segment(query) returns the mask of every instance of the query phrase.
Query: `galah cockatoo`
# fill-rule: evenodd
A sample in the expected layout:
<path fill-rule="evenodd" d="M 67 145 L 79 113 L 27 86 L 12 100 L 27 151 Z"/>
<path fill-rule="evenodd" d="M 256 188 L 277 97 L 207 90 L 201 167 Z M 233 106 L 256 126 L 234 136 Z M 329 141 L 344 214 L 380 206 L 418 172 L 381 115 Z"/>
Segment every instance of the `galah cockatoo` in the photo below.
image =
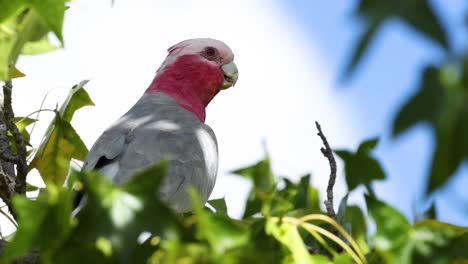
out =
<path fill-rule="evenodd" d="M 91 148 L 84 164 L 84 169 L 97 169 L 116 184 L 123 184 L 138 171 L 144 168 L 160 162 L 166 156 L 169 160 L 168 172 L 159 191 L 160 198 L 178 212 L 186 212 L 191 210 L 191 201 L 187 191 L 188 186 L 193 186 L 205 203 L 214 188 L 218 166 L 218 151 L 216 137 L 211 128 L 205 124 L 205 109 L 218 92 L 234 85 L 238 77 L 238 70 L 233 61 L 234 55 L 229 47 L 221 41 L 206 38 L 185 40 L 169 48 L 167 57 L 158 70 L 150 86 L 136 104 L 101 135 Z"/>

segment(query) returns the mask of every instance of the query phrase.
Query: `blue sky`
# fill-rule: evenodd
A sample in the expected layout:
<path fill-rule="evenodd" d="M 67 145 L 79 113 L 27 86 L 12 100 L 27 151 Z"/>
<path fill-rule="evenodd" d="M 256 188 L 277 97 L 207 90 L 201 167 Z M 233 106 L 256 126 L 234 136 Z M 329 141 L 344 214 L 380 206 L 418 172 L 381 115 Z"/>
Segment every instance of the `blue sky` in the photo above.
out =
<path fill-rule="evenodd" d="M 362 27 L 351 15 L 358 1 L 313 1 L 302 0 L 283 2 L 283 7 L 296 22 L 307 37 L 308 41 L 313 42 L 327 60 L 328 65 L 336 75 L 335 92 L 345 94 L 345 98 L 355 109 L 360 123 L 355 126 L 353 133 L 358 141 L 378 135 L 382 139 L 375 153 L 382 163 L 388 177 L 387 181 L 374 185 L 382 198 L 400 209 L 407 215 L 411 216 L 414 210 L 421 212 L 427 204 L 422 197 L 424 188 L 423 183 L 428 173 L 433 145 L 433 136 L 429 127 L 423 124 L 416 127 L 396 139 L 391 138 L 390 134 L 392 121 L 400 106 L 416 91 L 420 72 L 427 63 L 439 63 L 443 57 L 439 49 L 423 37 L 396 20 L 386 24 L 377 36 L 352 79 L 346 82 L 339 82 L 340 74 L 355 42 L 360 34 Z M 462 186 L 468 186 L 468 167 L 466 163 L 449 184 L 436 194 L 436 204 L 441 220 L 468 226 L 468 204 L 468 195 Z M 440 0 L 431 2 L 442 19 L 442 23 L 448 30 L 451 43 L 457 53 L 467 48 L 468 41 L 464 18 L 468 5 L 462 0 Z"/>

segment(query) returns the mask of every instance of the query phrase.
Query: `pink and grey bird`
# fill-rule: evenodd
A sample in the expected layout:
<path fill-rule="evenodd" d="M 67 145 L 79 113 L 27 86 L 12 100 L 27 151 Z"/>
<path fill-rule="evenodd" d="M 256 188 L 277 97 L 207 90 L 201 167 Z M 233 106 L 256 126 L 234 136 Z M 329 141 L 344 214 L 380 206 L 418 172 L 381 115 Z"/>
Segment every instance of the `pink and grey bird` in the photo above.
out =
<path fill-rule="evenodd" d="M 190 197 L 186 191 L 189 186 L 193 186 L 199 193 L 201 198 L 206 201 L 214 188 L 218 166 L 218 149 L 215 135 L 211 128 L 205 124 L 205 109 L 218 92 L 234 85 L 238 77 L 238 70 L 233 61 L 234 56 L 230 48 L 222 42 L 214 39 L 203 38 L 185 40 L 169 48 L 167 57 L 158 70 L 154 79 L 138 102 L 125 114 L 113 124 L 99 137 L 90 150 L 84 165 L 85 168 L 99 170 L 116 184 L 124 183 L 139 170 L 160 162 L 163 157 L 170 157 L 168 172 L 159 191 L 160 198 L 177 211 L 184 212 L 191 210 Z"/>

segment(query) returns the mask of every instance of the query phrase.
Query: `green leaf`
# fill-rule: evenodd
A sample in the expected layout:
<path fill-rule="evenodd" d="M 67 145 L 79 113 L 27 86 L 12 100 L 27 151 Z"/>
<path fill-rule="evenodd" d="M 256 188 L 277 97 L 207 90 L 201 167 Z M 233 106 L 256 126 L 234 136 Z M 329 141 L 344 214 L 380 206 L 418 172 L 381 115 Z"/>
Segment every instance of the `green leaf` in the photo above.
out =
<path fill-rule="evenodd" d="M 344 80 L 352 76 L 364 56 L 365 53 L 375 37 L 376 34 L 380 28 L 382 21 L 378 20 L 369 25 L 360 38 L 357 43 L 352 53 L 352 57 L 346 65 L 344 73 L 342 77 Z"/>
<path fill-rule="evenodd" d="M 57 114 L 46 136 L 41 144 L 30 165 L 30 169 L 35 168 L 37 169 L 47 186 L 54 184 L 59 186 L 63 185 L 64 182 L 69 169 L 71 159 L 74 159 L 84 161 L 88 152 L 87 147 L 73 128 L 66 120 L 64 120 Z"/>
<path fill-rule="evenodd" d="M 146 260 L 157 249 L 158 243 L 151 244 L 152 251 L 142 250 L 146 245 L 140 245 L 137 240 L 140 234 L 145 231 L 151 234 L 150 240 L 158 241 L 165 239 L 184 241 L 183 227 L 179 218 L 164 204 L 159 199 L 158 194 L 159 186 L 167 170 L 167 161 L 145 169 L 130 178 L 129 182 L 120 187 L 113 186 L 111 182 L 97 172 L 83 171 L 80 176 L 85 194 L 85 201 L 83 207 L 76 215 L 77 225 L 66 244 L 60 250 L 54 259 L 55 263 L 81 263 L 90 261 L 94 263 L 131 263 L 136 251 L 148 255 L 140 257 Z"/>
<path fill-rule="evenodd" d="M 17 0 L 13 1 L 9 0 L 0 0 L 0 6 L 2 7 L 0 10 L 0 23 L 4 22 L 7 19 L 17 14 L 23 6 L 25 1 L 21 0 Z"/>
<path fill-rule="evenodd" d="M 70 92 L 67 98 L 60 108 L 55 118 L 47 130 L 46 135 L 39 148 L 33 160 L 30 165 L 30 168 L 36 168 L 40 172 L 41 176 L 46 184 L 53 183 L 59 185 L 63 184 L 69 169 L 71 159 L 84 161 L 88 152 L 87 147 L 73 128 L 70 123 L 76 110 L 88 105 L 94 105 L 89 96 L 83 87 L 88 81 L 85 80 L 72 87 Z"/>
<path fill-rule="evenodd" d="M 345 219 L 346 222 L 351 224 L 351 235 L 356 241 L 363 252 L 365 254 L 369 253 L 370 249 L 368 244 L 367 235 L 367 221 L 360 207 L 356 206 L 348 206 L 346 210 L 346 214 Z"/>
<path fill-rule="evenodd" d="M 218 198 L 220 199 L 215 199 L 211 200 L 208 202 L 216 211 L 216 213 L 220 214 L 227 215 L 227 207 L 226 203 L 225 198 Z"/>
<path fill-rule="evenodd" d="M 0 0 L 0 36 L 0 80 L 7 80 L 12 78 L 24 76 L 21 72 L 16 69 L 15 65 L 19 55 L 23 52 L 30 54 L 36 54 L 50 51 L 54 49 L 50 44 L 47 34 L 50 30 L 54 33 L 63 45 L 62 29 L 65 9 L 66 11 L 65 0 L 50 0 L 46 1 L 36 0 L 17 0 L 13 1 L 7 0 Z"/>
<path fill-rule="evenodd" d="M 336 219 L 339 224 L 345 227 L 346 223 L 346 219 L 348 204 L 348 199 L 349 193 L 347 193 L 342 199 L 339 205 L 338 212 L 336 216 Z M 347 230 L 348 232 L 351 230 Z"/>
<path fill-rule="evenodd" d="M 84 87 L 88 82 L 88 80 L 83 80 L 78 84 L 73 86 L 68 96 L 60 108 L 59 112 L 62 118 L 70 123 L 75 111 L 85 106 L 94 106 L 93 102 L 90 98 Z"/>
<path fill-rule="evenodd" d="M 16 125 L 19 131 L 23 138 L 24 142 L 26 146 L 31 146 L 30 143 L 30 135 L 28 131 L 27 132 L 26 127 L 33 123 L 37 121 L 37 120 L 29 118 L 16 117 L 15 116 L 13 120 Z M 11 132 L 9 130 L 8 133 L 9 143 L 13 153 L 17 153 L 17 149 L 16 142 Z"/>
<path fill-rule="evenodd" d="M 369 140 L 362 142 L 358 149 L 355 153 L 345 150 L 336 150 L 335 152 L 345 163 L 345 172 L 346 180 L 348 187 L 350 193 L 353 190 L 358 186 L 362 184 L 368 187 L 372 181 L 385 179 L 385 174 L 381 166 L 377 160 L 372 156 L 370 152 L 374 149 L 378 141 L 377 137 Z"/>
<path fill-rule="evenodd" d="M 11 17 L 0 24 L 0 80 L 6 80 L 16 76 L 24 75 L 17 70 L 15 66 L 17 59 L 26 43 L 30 41 L 35 41 L 41 39 L 47 34 L 48 30 L 42 23 L 36 13 L 32 10 L 27 10 L 15 17 Z"/>
<path fill-rule="evenodd" d="M 333 264 L 352 264 L 354 263 L 352 257 L 347 253 L 342 253 L 344 254 L 336 255 L 333 259 Z"/>
<path fill-rule="evenodd" d="M 440 69 L 433 67 L 427 67 L 424 72 L 419 91 L 403 106 L 394 122 L 393 129 L 393 134 L 396 136 L 420 122 L 428 122 L 435 131 L 436 141 L 426 193 L 430 193 L 445 184 L 464 160 L 468 159 L 468 140 L 465 139 L 468 132 L 468 94 L 463 85 L 463 69 L 455 67 L 450 62 Z"/>
<path fill-rule="evenodd" d="M 407 219 L 398 211 L 394 208 L 370 196 L 365 196 L 369 213 L 375 222 L 377 229 L 375 235 L 371 237 L 376 249 L 383 258 L 388 262 L 385 263 L 408 263 L 409 256 L 403 250 L 407 242 L 411 226 Z"/>
<path fill-rule="evenodd" d="M 35 41 L 28 42 L 24 45 L 22 49 L 21 54 L 28 55 L 35 55 L 49 52 L 54 51 L 61 48 L 60 46 L 56 46 L 50 43 L 49 37 L 47 35 L 42 38 L 42 39 Z"/>
<path fill-rule="evenodd" d="M 45 1 L 37 0 L 27 0 L 28 5 L 32 6 L 46 26 L 51 29 L 63 45 L 62 26 L 63 26 L 64 14 L 67 9 L 65 5 L 66 0 L 49 0 Z"/>
<path fill-rule="evenodd" d="M 294 208 L 297 209 L 301 209 L 301 208 L 310 210 L 310 213 L 316 213 L 321 212 L 320 207 L 320 202 L 319 193 L 317 189 L 310 185 L 310 180 L 311 176 L 309 174 L 302 177 L 297 185 L 293 186 L 293 188 L 298 191 L 294 199 Z"/>
<path fill-rule="evenodd" d="M 240 169 L 230 172 L 244 177 L 250 180 L 254 183 L 254 186 L 264 191 L 268 191 L 271 187 L 275 185 L 275 180 L 270 164 L 270 159 L 267 155 L 264 159 L 253 165 Z"/>
<path fill-rule="evenodd" d="M 441 24 L 429 1 L 411 0 L 404 1 L 360 0 L 357 10 L 353 13 L 364 25 L 365 29 L 352 53 L 353 54 L 345 69 L 344 77 L 346 78 L 352 75 L 356 67 L 361 61 L 379 30 L 384 26 L 384 24 L 392 19 L 397 18 L 413 29 L 432 40 L 446 50 L 450 49 L 449 48 L 447 33 Z"/>
<path fill-rule="evenodd" d="M 26 127 L 36 122 L 38 120 L 26 117 L 14 117 L 13 121 L 14 121 L 19 131 L 23 137 L 24 140 L 26 145 L 30 146 L 30 135 L 26 129 Z"/>
<path fill-rule="evenodd" d="M 439 122 L 436 132 L 436 144 L 432 160 L 430 176 L 426 192 L 429 193 L 444 185 L 455 172 L 464 160 L 468 159 L 468 141 L 466 137 L 468 134 L 468 96 L 464 96 L 456 91 L 450 91 L 447 95 L 446 106 Z"/>
<path fill-rule="evenodd" d="M 427 67 L 422 74 L 422 79 L 420 80 L 419 91 L 412 97 L 408 101 L 400 110 L 393 124 L 393 135 L 397 136 L 414 126 L 420 122 L 428 122 L 433 128 L 437 128 L 437 123 L 442 111 L 445 94 L 444 89 L 439 79 L 439 74 L 437 69 L 433 67 Z"/>
<path fill-rule="evenodd" d="M 9 68 L 9 77 L 12 79 L 19 78 L 27 76 L 13 65 L 10 65 Z"/>
<path fill-rule="evenodd" d="M 40 188 L 29 183 L 26 183 L 26 191 L 29 192 L 36 191 L 40 189 Z"/>
<path fill-rule="evenodd" d="M 244 213 L 243 218 L 249 217 L 261 211 L 262 205 L 262 195 L 264 201 L 269 193 L 275 186 L 275 180 L 270 164 L 270 160 L 268 154 L 264 159 L 253 165 L 248 167 L 236 170 L 230 173 L 239 175 L 244 177 L 252 181 L 253 185 L 252 189 L 249 194 L 247 201 L 246 208 Z"/>
<path fill-rule="evenodd" d="M 41 192 L 36 200 L 31 200 L 23 196 L 16 196 L 13 201 L 20 223 L 17 231 L 1 256 L 2 263 L 8 262 L 26 254 L 35 249 L 39 250 L 41 257 L 42 263 L 50 263 L 52 256 L 65 241 L 68 237 L 71 230 L 71 223 L 70 219 L 71 211 L 71 194 L 69 190 L 51 185 L 46 190 Z"/>
<path fill-rule="evenodd" d="M 204 206 L 200 199 L 196 190 L 192 188 L 189 191 L 192 201 L 192 205 L 194 209 L 194 213 L 197 217 L 198 220 L 196 228 L 197 238 L 208 241 L 215 254 L 223 255 L 225 252 L 244 245 L 248 243 L 249 233 L 248 229 L 236 223 L 232 220 L 225 216 L 213 213 L 204 209 Z"/>
<path fill-rule="evenodd" d="M 328 263 L 326 262 L 314 262 L 311 257 L 298 231 L 297 227 L 289 223 L 283 222 L 279 222 L 269 218 L 267 221 L 265 228 L 267 233 L 272 236 L 280 242 L 288 251 L 290 255 L 289 263 Z"/>
<path fill-rule="evenodd" d="M 456 259 L 468 258 L 468 253 L 466 249 L 468 245 L 468 228 L 453 225 L 433 220 L 424 220 L 415 224 L 410 236 L 411 241 L 408 242 L 407 250 L 412 249 L 412 263 L 450 263 Z"/>
<path fill-rule="evenodd" d="M 434 41 L 442 47 L 447 50 L 449 49 L 447 34 L 444 28 L 440 22 L 429 1 L 408 0 L 406 1 L 399 2 L 399 8 L 400 9 L 396 10 L 399 17 L 405 22 L 418 32 L 424 35 L 430 39 Z"/>

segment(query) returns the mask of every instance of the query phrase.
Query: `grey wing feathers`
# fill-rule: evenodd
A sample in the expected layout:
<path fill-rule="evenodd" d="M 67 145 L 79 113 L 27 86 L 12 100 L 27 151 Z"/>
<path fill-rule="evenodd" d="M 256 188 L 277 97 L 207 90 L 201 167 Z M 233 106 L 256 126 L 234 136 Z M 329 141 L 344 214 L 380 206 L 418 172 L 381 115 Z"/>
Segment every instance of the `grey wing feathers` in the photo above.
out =
<path fill-rule="evenodd" d="M 182 108 L 172 99 L 162 94 L 143 95 L 140 101 L 112 126 L 104 132 L 91 149 L 85 162 L 85 168 L 98 169 L 117 184 L 121 184 L 127 181 L 135 172 L 158 162 L 165 156 L 170 160 L 168 172 L 159 193 L 162 200 L 167 201 L 174 209 L 184 212 L 191 209 L 190 199 L 185 190 L 190 186 L 195 187 L 206 202 L 214 186 L 217 172 L 218 153 L 215 135 L 209 127 L 202 123 L 191 113 Z"/>

